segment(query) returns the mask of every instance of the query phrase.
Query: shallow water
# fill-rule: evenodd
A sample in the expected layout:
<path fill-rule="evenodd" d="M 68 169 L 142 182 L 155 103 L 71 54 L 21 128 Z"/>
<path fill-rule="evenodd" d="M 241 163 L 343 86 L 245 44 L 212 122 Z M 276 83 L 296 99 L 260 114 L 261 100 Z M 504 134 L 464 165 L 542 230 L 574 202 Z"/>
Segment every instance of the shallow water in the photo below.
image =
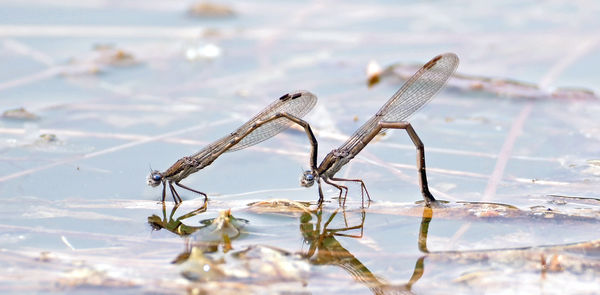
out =
<path fill-rule="evenodd" d="M 1 293 L 211 293 L 301 293 L 366 294 L 594 293 L 600 286 L 599 238 L 596 229 L 600 219 L 598 98 L 599 38 L 598 4 L 593 1 L 540 3 L 507 1 L 468 4 L 442 0 L 434 3 L 388 2 L 222 2 L 198 15 L 189 13 L 192 2 L 135 1 L 121 2 L 32 1 L 0 3 L 0 112 L 0 198 L 2 202 L 0 228 Z M 456 52 L 461 59 L 457 74 L 433 101 L 409 119 L 425 145 L 430 189 L 442 203 L 430 209 L 423 208 L 416 175 L 414 147 L 402 130 L 393 130 L 374 141 L 336 176 L 363 179 L 374 202 L 361 202 L 360 186 L 350 182 L 346 206 L 339 206 L 336 189 L 324 184 L 326 202 L 322 208 L 316 207 L 317 189 L 298 187 L 300 172 L 308 167 L 309 146 L 302 131 L 293 128 L 255 146 L 219 157 L 213 164 L 181 182 L 209 194 L 208 202 L 182 189 L 183 204 L 175 210 L 169 198 L 163 208 L 160 189 L 148 187 L 144 180 L 151 168 L 161 170 L 235 129 L 259 110 L 285 93 L 304 88 L 320 97 L 316 108 L 306 116 L 319 140 L 319 160 L 344 141 L 392 95 L 416 67 L 442 52 Z M 385 71 L 370 88 L 365 70 L 373 59 Z"/>

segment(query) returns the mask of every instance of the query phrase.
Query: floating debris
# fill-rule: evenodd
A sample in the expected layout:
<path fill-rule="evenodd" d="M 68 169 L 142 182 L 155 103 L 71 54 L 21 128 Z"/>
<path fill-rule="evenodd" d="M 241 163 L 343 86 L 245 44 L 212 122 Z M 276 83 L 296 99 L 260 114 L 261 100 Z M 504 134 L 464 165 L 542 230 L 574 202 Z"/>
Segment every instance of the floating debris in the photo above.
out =
<path fill-rule="evenodd" d="M 596 166 L 600 167 L 600 160 L 596 159 L 592 160 L 587 160 L 587 163 L 590 165 Z"/>
<path fill-rule="evenodd" d="M 507 204 L 484 202 L 451 202 L 443 203 L 433 208 L 436 218 L 456 220 L 456 219 L 467 220 L 501 220 L 506 223 L 513 222 L 523 222 L 524 219 L 530 222 L 538 221 L 551 218 L 557 221 L 571 222 L 592 223 L 600 222 L 600 212 L 596 209 L 600 204 L 599 199 L 584 197 L 570 197 L 554 195 L 540 197 L 544 201 L 551 204 L 553 200 L 560 199 L 564 199 L 569 202 L 570 206 L 561 205 L 561 207 L 550 207 L 538 205 L 527 209 L 523 209 Z M 422 213 L 422 207 L 412 207 L 396 206 L 392 203 L 380 204 L 376 203 L 370 206 L 369 211 L 384 214 L 390 214 L 404 216 L 420 216 Z"/>
<path fill-rule="evenodd" d="M 17 120 L 36 120 L 40 118 L 36 115 L 28 111 L 25 108 L 22 107 L 18 108 L 4 111 L 2 115 L 2 118 Z"/>
<path fill-rule="evenodd" d="M 38 142 L 43 143 L 59 142 L 58 141 L 58 139 L 56 135 L 54 134 L 41 134 L 39 137 Z"/>
<path fill-rule="evenodd" d="M 117 66 L 122 67 L 136 65 L 139 63 L 135 58 L 133 54 L 126 51 L 122 49 L 116 48 L 111 45 L 95 45 L 94 50 L 98 55 L 94 58 L 94 62 L 103 65 Z"/>
<path fill-rule="evenodd" d="M 217 218 L 207 219 L 200 222 L 206 226 L 196 232 L 193 236 L 195 240 L 204 242 L 219 243 L 227 242 L 240 236 L 242 230 L 249 222 L 248 220 L 236 218 L 231 214 L 231 210 L 220 211 L 220 215 Z"/>
<path fill-rule="evenodd" d="M 230 17 L 235 15 L 234 10 L 230 7 L 222 4 L 218 4 L 213 2 L 202 1 L 192 5 L 187 12 L 192 16 L 197 17 L 212 17 L 210 18 L 219 17 Z"/>
<path fill-rule="evenodd" d="M 378 83 L 379 83 L 383 70 L 381 66 L 375 60 L 371 60 L 367 65 L 366 71 L 367 81 L 368 86 L 371 87 Z"/>
<path fill-rule="evenodd" d="M 225 253 L 232 249 L 231 241 L 237 238 L 241 235 L 243 229 L 249 222 L 248 220 L 240 219 L 233 217 L 229 209 L 221 212 L 217 218 L 207 219 L 199 222 L 204 225 L 197 227 L 186 227 L 194 229 L 191 242 L 187 247 L 187 250 L 179 254 L 172 262 L 178 264 L 189 259 L 195 247 L 204 253 L 213 253 L 218 251 L 220 245 L 223 253 Z M 187 216 L 191 213 L 189 213 L 183 216 Z"/>
<path fill-rule="evenodd" d="M 465 252 L 443 252 L 433 253 L 427 256 L 427 266 L 445 268 L 447 274 L 455 270 L 456 278 L 451 282 L 461 285 L 485 290 L 492 293 L 505 292 L 507 285 L 516 286 L 521 290 L 530 284 L 533 289 L 539 287 L 540 279 L 545 280 L 552 275 L 560 275 L 560 279 L 554 281 L 558 284 L 553 294 L 564 294 L 567 289 L 569 294 L 590 293 L 587 291 L 597 288 L 599 280 L 600 262 L 597 258 L 583 257 L 579 253 L 597 253 L 599 241 L 591 241 L 576 244 L 544 247 L 533 247 L 517 249 Z M 569 281 L 578 281 L 579 284 L 563 285 L 564 280 Z M 550 280 L 545 283 L 552 283 Z"/>
<path fill-rule="evenodd" d="M 181 265 L 181 273 L 186 279 L 194 281 L 208 281 L 221 280 L 227 277 L 227 276 L 220 266 L 218 265 L 219 261 L 215 261 L 205 256 L 203 251 L 197 247 L 193 247 L 185 260 L 176 260 L 175 263 Z"/>
<path fill-rule="evenodd" d="M 564 267 L 561 266 L 561 260 L 563 260 L 563 256 L 559 254 L 555 254 L 551 255 L 548 260 L 546 259 L 545 258 L 543 254 L 541 256 L 542 271 L 545 272 L 557 272 L 564 271 Z"/>
<path fill-rule="evenodd" d="M 559 203 L 563 205 L 567 204 L 575 204 L 579 209 L 583 206 L 587 206 L 595 211 L 599 211 L 597 209 L 600 204 L 600 198 L 595 198 L 580 196 L 553 195 L 549 195 L 546 197 L 552 198 L 551 202 L 555 203 Z M 599 216 L 600 219 L 600 215 Z"/>
<path fill-rule="evenodd" d="M 555 98 L 570 99 L 582 100 L 587 99 L 596 99 L 598 98 L 593 91 L 589 90 L 590 89 L 576 88 L 556 88 L 551 94 L 551 96 Z"/>
<path fill-rule="evenodd" d="M 68 66 L 62 68 L 60 74 L 64 76 L 73 76 L 94 74 L 92 75 L 101 74 L 106 67 L 125 67 L 134 66 L 140 64 L 140 61 L 135 58 L 135 55 L 123 49 L 117 48 L 112 45 L 99 44 L 94 46 L 91 55 L 80 58 L 70 58 Z"/>
<path fill-rule="evenodd" d="M 109 275 L 104 271 L 101 271 L 91 267 L 83 266 L 72 270 L 65 273 L 64 277 L 58 280 L 57 285 L 63 288 L 67 287 L 71 288 L 80 287 L 101 287 L 105 288 L 107 287 L 112 288 L 135 287 L 138 285 L 134 282 L 126 279 L 113 277 Z"/>
<path fill-rule="evenodd" d="M 39 257 L 36 258 L 37 261 L 44 262 L 51 262 L 54 258 L 52 253 L 48 251 L 41 251 Z"/>
<path fill-rule="evenodd" d="M 220 252 L 212 253 L 206 253 L 197 247 L 193 247 L 187 260 L 180 262 L 181 274 L 187 279 L 193 281 L 252 281 L 253 283 L 264 282 L 305 281 L 309 273 L 310 265 L 302 256 L 269 246 L 253 245 L 239 251 L 224 253 Z"/>
<path fill-rule="evenodd" d="M 311 211 L 309 210 L 310 202 L 301 202 L 285 199 L 271 199 L 269 200 L 259 201 L 248 204 L 250 211 L 257 213 L 310 213 Z"/>

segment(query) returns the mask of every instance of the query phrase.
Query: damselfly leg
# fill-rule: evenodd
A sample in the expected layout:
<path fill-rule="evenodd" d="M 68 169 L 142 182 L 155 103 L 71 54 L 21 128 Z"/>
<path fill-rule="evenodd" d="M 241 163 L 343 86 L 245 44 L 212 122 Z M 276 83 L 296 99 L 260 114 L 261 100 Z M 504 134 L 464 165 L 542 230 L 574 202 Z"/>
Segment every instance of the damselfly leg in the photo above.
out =
<path fill-rule="evenodd" d="M 361 187 L 361 198 L 363 205 L 364 203 L 364 194 L 366 193 L 369 202 L 371 202 L 372 201 L 370 197 L 369 193 L 364 183 L 361 179 L 352 179 L 338 178 L 332 177 L 328 179 L 330 180 L 337 181 L 343 181 L 356 182 L 360 183 Z M 344 197 L 342 206 L 343 204 L 345 207 L 346 197 L 345 199 Z M 347 187 L 346 189 L 346 195 L 347 193 Z"/>
<path fill-rule="evenodd" d="M 421 192 L 426 204 L 429 205 L 437 200 L 433 196 L 429 191 L 426 173 L 425 160 L 425 155 L 424 146 L 422 142 L 415 131 L 410 123 L 405 121 L 397 122 L 389 122 L 381 121 L 377 126 L 377 128 L 372 131 L 374 134 L 378 134 L 382 129 L 402 129 L 406 130 L 406 131 L 417 150 L 417 166 L 419 177 Z"/>

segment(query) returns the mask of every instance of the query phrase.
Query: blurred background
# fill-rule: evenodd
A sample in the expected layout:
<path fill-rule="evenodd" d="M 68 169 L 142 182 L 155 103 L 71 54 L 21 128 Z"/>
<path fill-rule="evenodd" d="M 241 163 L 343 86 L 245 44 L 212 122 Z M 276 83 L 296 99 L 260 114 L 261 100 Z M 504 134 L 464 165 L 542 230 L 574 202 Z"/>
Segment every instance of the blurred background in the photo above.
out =
<path fill-rule="evenodd" d="M 409 120 L 425 144 L 430 188 L 438 199 L 448 201 L 459 213 L 438 212 L 449 219 L 437 224 L 434 216 L 429 229 L 429 250 L 443 251 L 527 248 L 594 241 L 598 210 L 598 188 L 600 171 L 598 102 L 600 55 L 600 4 L 595 1 L 251 1 L 0 1 L 0 200 L 4 203 L 0 225 L 3 293 L 71 291 L 88 292 L 90 287 L 113 288 L 121 292 L 185 292 L 194 285 L 171 262 L 184 247 L 180 237 L 165 231 L 153 231 L 147 222 L 148 215 L 161 215 L 161 189 L 148 187 L 145 179 L 151 169 L 161 170 L 232 131 L 281 95 L 299 89 L 309 90 L 319 98 L 317 105 L 306 117 L 319 139 L 319 160 L 342 143 L 386 101 L 417 68 L 441 52 L 454 52 L 462 59 L 456 74 L 440 94 Z M 424 218 L 415 164 L 415 148 L 403 131 L 394 129 L 372 143 L 336 176 L 363 179 L 374 201 L 365 212 L 361 207 L 360 187 L 350 182 L 348 213 L 365 222 L 362 239 L 345 239 L 340 243 L 375 274 L 396 286 L 407 283 L 419 258 L 432 259 L 416 244 Z M 318 198 L 316 187 L 299 188 L 300 171 L 308 168 L 309 145 L 302 130 L 293 128 L 257 145 L 222 157 L 181 183 L 209 194 L 208 211 L 188 223 L 198 225 L 200 219 L 216 218 L 223 209 L 249 222 L 244 236 L 232 246 L 237 249 L 264 243 L 296 254 L 306 243 L 298 229 L 298 216 L 291 213 L 268 214 L 251 211 L 248 203 L 276 198 L 315 203 Z M 521 269 L 519 263 L 477 267 L 465 264 L 477 274 L 464 279 L 464 265 L 448 265 L 454 258 L 442 256 L 441 263 L 404 289 L 418 293 L 473 292 L 477 286 L 494 293 L 502 285 L 515 286 L 511 291 L 558 292 L 588 291 L 599 285 L 597 259 L 585 275 L 567 271 L 542 279 L 539 272 L 544 266 Z M 318 292 L 335 281 L 340 285 L 331 292 L 386 293 L 336 267 L 313 266 L 301 285 L 271 285 L 249 279 L 243 288 Z M 180 214 L 201 207 L 203 199 L 181 190 L 184 201 Z M 480 221 L 481 214 L 497 215 L 513 209 L 519 222 Z M 324 185 L 329 213 L 335 212 L 337 189 Z M 462 207 L 463 202 L 501 203 L 507 207 Z M 565 218 L 545 223 L 533 217 L 544 216 L 550 210 Z M 582 289 L 565 290 L 564 279 L 579 281 Z M 23 278 L 32 284 L 10 283 Z M 539 261 L 538 251 L 527 261 Z"/>

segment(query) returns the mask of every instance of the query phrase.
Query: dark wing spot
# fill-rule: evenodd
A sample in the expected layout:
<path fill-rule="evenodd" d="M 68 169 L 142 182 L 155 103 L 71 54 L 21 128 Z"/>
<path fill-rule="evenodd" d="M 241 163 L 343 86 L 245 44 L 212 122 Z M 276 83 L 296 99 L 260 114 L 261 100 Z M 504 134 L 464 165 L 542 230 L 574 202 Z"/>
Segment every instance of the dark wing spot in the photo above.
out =
<path fill-rule="evenodd" d="M 296 93 L 290 98 L 294 99 L 299 97 L 303 95 L 300 93 Z"/>
<path fill-rule="evenodd" d="M 442 57 L 441 55 L 438 55 L 423 66 L 423 68 L 428 69 L 432 68 Z"/>
<path fill-rule="evenodd" d="M 289 92 L 288 94 L 287 92 L 286 94 L 280 97 L 279 100 L 285 100 L 289 98 L 290 96 Z"/>

